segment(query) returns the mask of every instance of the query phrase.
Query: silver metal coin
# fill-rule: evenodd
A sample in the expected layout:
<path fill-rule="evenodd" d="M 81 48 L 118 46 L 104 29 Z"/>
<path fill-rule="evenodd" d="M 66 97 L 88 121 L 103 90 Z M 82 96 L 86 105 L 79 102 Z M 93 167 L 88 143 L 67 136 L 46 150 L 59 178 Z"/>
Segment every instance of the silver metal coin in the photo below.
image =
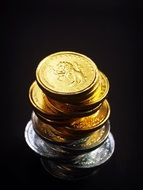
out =
<path fill-rule="evenodd" d="M 31 121 L 29 121 L 25 129 L 25 139 L 30 148 L 36 152 L 38 154 L 49 159 L 57 159 L 62 161 L 62 159 L 66 159 L 68 163 L 76 168 L 89 168 L 98 166 L 106 162 L 112 155 L 114 151 L 115 145 L 114 139 L 111 133 L 109 133 L 109 135 L 107 139 L 106 139 L 102 145 L 97 148 L 89 152 L 79 152 L 79 154 L 77 155 L 73 155 L 73 150 L 71 153 L 63 149 L 62 146 L 54 145 L 45 141 L 39 136 L 36 133 L 33 128 L 33 125 Z"/>

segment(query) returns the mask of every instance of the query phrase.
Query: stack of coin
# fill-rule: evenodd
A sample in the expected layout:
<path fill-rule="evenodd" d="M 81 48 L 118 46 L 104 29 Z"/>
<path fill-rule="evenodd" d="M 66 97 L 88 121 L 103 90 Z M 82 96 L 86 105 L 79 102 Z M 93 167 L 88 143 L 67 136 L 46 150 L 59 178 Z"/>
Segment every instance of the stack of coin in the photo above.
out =
<path fill-rule="evenodd" d="M 66 179 L 72 179 L 85 177 L 89 173 L 109 159 L 113 153 L 114 149 L 114 140 L 112 135 L 110 132 L 110 124 L 109 120 L 110 112 L 110 107 L 106 98 L 109 90 L 109 82 L 106 76 L 98 69 L 96 65 L 91 59 L 84 55 L 79 53 L 67 51 L 63 51 L 49 55 L 40 62 L 36 70 L 36 79 L 31 86 L 29 90 L 29 98 L 33 108 L 31 119 L 25 130 L 25 135 L 26 141 L 31 148 L 43 157 L 42 162 L 49 173 L 56 177 Z"/>

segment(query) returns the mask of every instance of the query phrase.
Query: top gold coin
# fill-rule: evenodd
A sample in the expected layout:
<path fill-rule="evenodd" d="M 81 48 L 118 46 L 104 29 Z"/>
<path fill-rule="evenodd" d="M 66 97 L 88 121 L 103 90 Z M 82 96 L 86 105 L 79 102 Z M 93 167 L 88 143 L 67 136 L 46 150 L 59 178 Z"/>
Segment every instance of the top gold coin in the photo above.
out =
<path fill-rule="evenodd" d="M 70 95 L 77 95 L 85 92 L 85 93 L 90 91 L 94 86 L 98 79 L 98 69 L 94 62 L 89 58 L 86 56 L 79 53 L 67 51 L 63 51 L 61 52 L 55 53 L 48 56 L 41 61 L 38 66 L 36 72 L 36 78 L 39 85 L 47 94 L 58 96 L 59 95 L 65 96 Z"/>

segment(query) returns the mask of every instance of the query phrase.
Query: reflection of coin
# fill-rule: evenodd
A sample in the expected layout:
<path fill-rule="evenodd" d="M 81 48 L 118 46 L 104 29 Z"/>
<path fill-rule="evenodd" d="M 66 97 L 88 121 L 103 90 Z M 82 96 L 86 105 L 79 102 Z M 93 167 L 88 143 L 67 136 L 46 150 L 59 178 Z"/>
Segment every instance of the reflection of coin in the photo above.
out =
<path fill-rule="evenodd" d="M 55 99 L 58 96 L 63 97 L 61 96 L 76 95 L 86 92 L 87 92 L 92 88 L 98 79 L 98 71 L 97 67 L 93 61 L 87 57 L 83 55 L 78 53 L 65 51 L 66 52 L 60 52 L 52 54 L 47 57 L 41 61 L 37 68 L 36 73 L 36 75 L 37 81 L 41 88 L 46 91 L 48 95 L 52 96 L 55 95 Z"/>
<path fill-rule="evenodd" d="M 57 119 L 61 117 L 61 114 L 56 110 L 51 108 L 50 105 L 50 104 L 46 96 L 38 86 L 36 82 L 34 82 L 31 86 L 29 92 L 29 97 L 31 102 L 33 106 L 35 111 L 40 113 L 40 114 L 44 115 L 48 118 L 51 119 L 55 119 L 53 118 Z"/>
<path fill-rule="evenodd" d="M 81 102 L 76 103 L 76 106 L 73 102 L 73 104 L 60 102 L 61 101 L 54 100 L 50 98 L 49 99 L 49 100 L 55 109 L 56 109 L 61 112 L 66 114 L 70 114 L 74 115 L 78 114 L 79 111 L 85 111 L 91 109 L 97 110 L 95 108 L 99 109 L 101 100 L 103 100 L 106 96 L 108 92 L 109 88 L 109 84 L 108 80 L 104 74 L 100 72 L 100 84 L 91 97 Z"/>

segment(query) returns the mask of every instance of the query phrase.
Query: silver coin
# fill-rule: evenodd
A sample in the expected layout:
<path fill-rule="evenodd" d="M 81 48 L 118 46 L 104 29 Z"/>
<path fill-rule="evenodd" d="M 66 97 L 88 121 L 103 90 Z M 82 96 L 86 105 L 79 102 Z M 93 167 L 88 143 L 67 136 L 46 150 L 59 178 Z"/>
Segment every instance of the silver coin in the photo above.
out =
<path fill-rule="evenodd" d="M 47 143 L 36 134 L 33 128 L 33 125 L 31 119 L 27 124 L 26 128 L 25 129 L 25 139 L 28 145 L 33 151 L 42 156 L 50 158 L 48 157 L 57 157 L 57 154 L 54 153 L 56 152 L 52 150 L 48 143 Z"/>
<path fill-rule="evenodd" d="M 64 150 L 61 146 L 55 145 L 50 144 L 46 142 L 38 136 L 35 132 L 33 128 L 33 125 L 31 121 L 29 121 L 25 129 L 25 139 L 30 148 L 40 155 L 46 157 L 50 159 L 62 159 L 66 158 L 70 164 L 77 168 L 89 168 L 93 167 L 98 166 L 106 162 L 112 155 L 114 151 L 115 145 L 114 139 L 111 133 L 112 132 L 110 132 L 108 137 L 101 146 L 100 146 L 94 150 L 91 151 L 87 153 L 79 153 L 79 155 L 75 156 L 72 157 L 73 151 L 70 155 L 70 152 Z M 69 154 L 69 158 L 65 156 Z"/>
<path fill-rule="evenodd" d="M 62 148 L 62 146 L 59 146 L 55 144 L 49 143 L 45 141 L 35 132 L 33 128 L 33 124 L 31 120 L 27 123 L 27 125 L 25 129 L 25 139 L 28 145 L 33 151 L 42 156 L 45 157 L 53 159 L 58 158 L 65 158 L 66 155 L 68 158 L 68 154 L 71 158 L 71 156 L 70 152 L 67 151 Z"/>

